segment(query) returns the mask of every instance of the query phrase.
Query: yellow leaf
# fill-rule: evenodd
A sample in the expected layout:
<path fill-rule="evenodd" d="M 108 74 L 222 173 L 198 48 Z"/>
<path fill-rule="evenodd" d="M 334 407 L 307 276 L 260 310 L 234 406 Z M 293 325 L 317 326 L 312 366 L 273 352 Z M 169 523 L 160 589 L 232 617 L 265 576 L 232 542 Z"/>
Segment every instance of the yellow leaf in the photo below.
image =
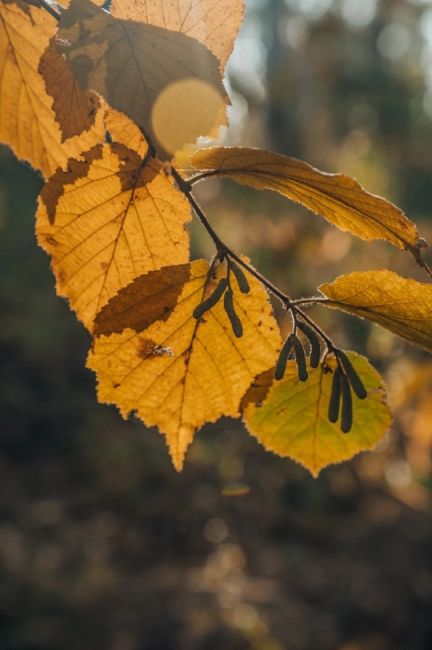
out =
<path fill-rule="evenodd" d="M 416 227 L 401 210 L 387 200 L 367 192 L 354 178 L 341 174 L 330 174 L 322 172 L 302 161 L 289 157 L 256 149 L 231 147 L 216 147 L 198 151 L 192 158 L 192 163 L 197 170 L 209 170 L 219 177 L 225 176 L 245 185 L 261 190 L 273 190 L 302 205 L 314 213 L 322 215 L 332 224 L 365 240 L 384 239 L 402 249 L 406 248 L 415 249 L 418 244 L 418 235 Z"/>
<path fill-rule="evenodd" d="M 149 149 L 147 142 L 137 125 L 125 115 L 118 111 L 111 109 L 107 105 L 105 116 L 105 128 L 109 133 L 113 142 L 120 143 L 137 152 L 141 158 L 145 158 Z"/>
<path fill-rule="evenodd" d="M 113 0 L 111 7 L 111 14 L 119 18 L 143 22 L 167 29 L 184 33 L 206 45 L 221 62 L 221 69 L 223 70 L 230 55 L 244 15 L 244 0 L 200 0 L 194 2 L 190 0 L 178 0 L 174 3 L 170 0 Z"/>
<path fill-rule="evenodd" d="M 57 292 L 67 298 L 83 323 L 90 329 L 96 314 L 117 292 L 141 274 L 172 263 L 183 263 L 189 260 L 189 239 L 184 227 L 191 217 L 189 205 L 185 198 L 175 187 L 171 178 L 166 177 L 157 161 L 153 160 L 144 164 L 137 153 L 120 144 L 96 146 L 85 154 L 83 161 L 69 161 L 69 171 L 56 173 L 45 186 L 41 194 L 37 219 L 37 234 L 39 243 L 53 258 L 52 267 L 57 279 Z"/>
<path fill-rule="evenodd" d="M 69 157 L 78 157 L 81 153 L 103 139 L 103 113 L 98 111 L 95 125 L 92 129 L 63 143 L 59 126 L 52 110 L 52 98 L 47 94 L 43 79 L 38 70 L 40 60 L 57 28 L 57 23 L 47 12 L 17 0 L 16 2 L 0 2 L 0 141 L 10 146 L 18 158 L 26 160 L 46 177 L 50 176 L 58 167 L 64 167 Z"/>
<path fill-rule="evenodd" d="M 244 415 L 245 422 L 250 432 L 262 443 L 265 448 L 281 456 L 287 456 L 300 463 L 316 477 L 325 466 L 349 459 L 361 451 L 373 449 L 391 426 L 391 414 L 386 402 L 386 392 L 380 376 L 372 367 L 365 358 L 353 353 L 349 353 L 350 359 L 363 381 L 368 391 L 367 400 L 360 400 L 353 394 L 353 428 L 347 435 L 341 432 L 339 423 L 331 424 L 328 419 L 328 409 L 330 398 L 333 374 L 336 364 L 335 356 L 328 356 L 325 368 L 309 369 L 309 380 L 304 383 L 299 381 L 295 362 L 289 362 L 285 377 L 282 381 L 274 383 L 263 403 L 254 404 L 250 403 L 246 408 Z"/>
<path fill-rule="evenodd" d="M 97 8 L 88 0 L 71 0 L 70 7 L 63 14 L 60 22 L 58 47 L 62 50 L 82 87 L 94 90 L 104 97 L 110 106 L 123 112 L 136 122 L 155 142 L 160 154 L 170 157 L 186 144 L 213 131 L 223 115 L 226 96 L 218 66 L 218 60 L 207 47 L 187 35 L 139 22 L 118 19 Z"/>
<path fill-rule="evenodd" d="M 386 270 L 364 272 L 356 272 L 338 277 L 332 284 L 322 284 L 319 289 L 329 298 L 330 302 L 324 304 L 365 318 L 383 326 L 392 332 L 413 343 L 424 347 L 432 351 L 432 285 L 421 283 L 411 279 L 406 279 L 393 272 Z"/>
<path fill-rule="evenodd" d="M 180 470 L 183 465 L 185 453 L 196 431 L 207 422 L 214 422 L 222 416 L 238 416 L 241 398 L 257 375 L 274 365 L 280 345 L 280 336 L 266 292 L 258 281 L 249 276 L 251 292 L 243 295 L 233 280 L 235 308 L 243 324 L 244 335 L 235 339 L 222 299 L 198 321 L 193 316 L 194 309 L 212 292 L 220 278 L 226 277 L 226 264 L 219 265 L 208 283 L 209 266 L 207 261 L 200 260 L 193 263 L 155 272 L 138 279 L 113 299 L 98 317 L 97 330 L 114 334 L 97 336 L 88 359 L 88 367 L 96 372 L 98 377 L 98 395 L 101 402 L 116 404 L 125 418 L 132 410 L 149 426 L 157 426 L 165 435 L 175 467 Z M 160 316 L 153 324 L 150 319 Z"/>

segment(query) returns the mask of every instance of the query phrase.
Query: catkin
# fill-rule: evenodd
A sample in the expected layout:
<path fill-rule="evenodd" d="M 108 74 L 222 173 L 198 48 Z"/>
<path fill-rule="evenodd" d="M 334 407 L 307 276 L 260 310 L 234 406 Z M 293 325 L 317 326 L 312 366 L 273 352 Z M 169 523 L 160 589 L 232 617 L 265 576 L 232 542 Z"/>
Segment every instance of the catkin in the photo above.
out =
<path fill-rule="evenodd" d="M 230 260 L 229 265 L 236 278 L 240 291 L 244 294 L 248 294 L 250 291 L 250 286 L 247 279 L 245 274 L 241 268 L 237 264 Z"/>
<path fill-rule="evenodd" d="M 353 423 L 353 409 L 351 387 L 345 375 L 341 373 L 341 384 L 342 404 L 341 425 L 341 429 L 343 433 L 348 433 L 351 431 Z"/>
<path fill-rule="evenodd" d="M 356 395 L 360 399 L 365 399 L 367 396 L 367 391 L 362 381 L 357 372 L 354 368 L 348 356 L 342 351 L 338 351 L 337 354 L 343 366 L 346 376 L 350 383 Z"/>
<path fill-rule="evenodd" d="M 298 337 L 294 335 L 293 341 L 293 345 L 296 362 L 297 363 L 298 375 L 300 381 L 304 382 L 308 380 L 308 374 L 306 361 L 306 357 L 303 345 Z"/>
<path fill-rule="evenodd" d="M 227 279 L 225 278 L 220 280 L 215 290 L 211 296 L 200 304 L 194 309 L 193 314 L 194 318 L 198 320 L 209 310 L 216 305 L 222 296 L 228 285 Z"/>
<path fill-rule="evenodd" d="M 341 371 L 339 367 L 337 367 L 333 375 L 331 394 L 330 399 L 328 413 L 328 418 L 331 423 L 336 423 L 339 417 L 340 406 L 341 390 Z"/>
<path fill-rule="evenodd" d="M 281 380 L 284 376 L 288 359 L 292 349 L 294 336 L 292 333 L 286 340 L 281 350 L 278 361 L 276 366 L 275 375 L 275 380 Z"/>
<path fill-rule="evenodd" d="M 310 365 L 312 368 L 316 368 L 319 366 L 321 357 L 321 346 L 319 338 L 315 331 L 310 327 L 306 324 L 299 320 L 297 324 L 299 329 L 303 332 L 308 339 L 310 343 L 311 348 L 310 357 Z"/>
<path fill-rule="evenodd" d="M 234 333 L 237 338 L 242 337 L 243 333 L 243 327 L 241 322 L 238 316 L 235 311 L 233 299 L 233 293 L 231 288 L 228 288 L 224 296 L 224 304 L 225 310 L 229 318 Z"/>

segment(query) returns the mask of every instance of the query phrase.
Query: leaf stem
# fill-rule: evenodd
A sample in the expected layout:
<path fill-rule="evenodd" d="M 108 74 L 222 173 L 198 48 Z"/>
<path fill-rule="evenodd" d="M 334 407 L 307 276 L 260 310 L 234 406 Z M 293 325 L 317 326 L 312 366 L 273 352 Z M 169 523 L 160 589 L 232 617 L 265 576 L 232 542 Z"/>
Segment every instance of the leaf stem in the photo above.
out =
<path fill-rule="evenodd" d="M 210 170 L 197 174 L 189 179 L 190 184 L 193 185 L 203 180 L 205 180 L 212 177 L 223 176 L 223 174 L 219 171 L 221 170 Z"/>
<path fill-rule="evenodd" d="M 303 305 L 307 306 L 311 306 L 311 305 L 327 303 L 332 302 L 328 299 L 329 298 L 312 296 L 312 297 L 297 299 L 292 302 L 295 307 Z"/>

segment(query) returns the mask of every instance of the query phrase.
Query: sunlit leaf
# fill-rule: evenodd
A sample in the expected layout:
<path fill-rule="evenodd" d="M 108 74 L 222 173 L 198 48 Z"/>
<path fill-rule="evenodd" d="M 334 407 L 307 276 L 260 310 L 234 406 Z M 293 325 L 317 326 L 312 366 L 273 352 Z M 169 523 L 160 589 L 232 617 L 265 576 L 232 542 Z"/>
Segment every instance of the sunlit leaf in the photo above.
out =
<path fill-rule="evenodd" d="M 386 270 L 364 272 L 356 272 L 338 277 L 332 284 L 322 284 L 320 290 L 331 300 L 327 305 L 365 318 L 381 325 L 389 330 L 414 344 L 422 346 L 432 351 L 432 285 L 421 283 L 411 279 L 406 279 L 393 272 Z"/>
<path fill-rule="evenodd" d="M 198 137 L 212 132 L 223 114 L 225 103 L 225 93 L 216 57 L 207 47 L 187 35 L 140 22 L 118 19 L 96 7 L 88 0 L 71 0 L 70 7 L 64 12 L 60 21 L 59 44 L 82 87 L 96 91 L 106 99 L 110 106 L 121 111 L 130 117 L 154 139 L 160 151 L 169 157 L 177 150 Z"/>
<path fill-rule="evenodd" d="M 263 445 L 266 449 L 279 455 L 289 457 L 303 465 L 316 477 L 325 466 L 347 460 L 361 451 L 373 449 L 388 430 L 391 424 L 391 414 L 386 402 L 386 393 L 381 378 L 364 357 L 350 352 L 350 359 L 361 377 L 368 391 L 367 400 L 360 400 L 353 394 L 353 426 L 349 434 L 342 434 L 339 423 L 329 423 L 328 412 L 334 370 L 337 362 L 333 356 L 328 357 L 324 368 L 310 369 L 310 375 L 306 384 L 299 381 L 295 362 L 289 362 L 285 378 L 279 382 L 275 382 L 263 402 L 249 403 L 244 414 L 244 420 L 249 430 Z"/>
<path fill-rule="evenodd" d="M 102 113 L 98 112 L 94 127 L 77 137 L 72 138 L 63 143 L 60 128 L 56 121 L 52 108 L 52 98 L 47 94 L 43 79 L 38 71 L 40 59 L 57 29 L 57 22 L 45 11 L 17 0 L 16 2 L 0 2 L 0 141 L 10 146 L 18 158 L 25 160 L 48 177 L 59 167 L 64 167 L 69 157 L 79 157 L 83 149 L 87 149 L 103 139 Z"/>
<path fill-rule="evenodd" d="M 41 58 L 39 66 L 39 71 L 45 82 L 47 92 L 54 100 L 52 106 L 61 130 L 63 141 L 93 127 L 100 104 L 99 98 L 94 93 L 82 89 L 75 78 L 69 66 L 62 55 L 57 50 L 54 37 Z"/>
<path fill-rule="evenodd" d="M 233 44 L 243 19 L 244 11 L 244 0 L 220 0 L 216 2 L 212 0 L 160 0 L 113 0 L 111 6 L 111 13 L 115 16 L 120 18 L 143 22 L 170 30 L 182 32 L 206 45 L 215 55 L 221 63 L 222 71 L 232 50 Z"/>
<path fill-rule="evenodd" d="M 149 148 L 148 143 L 137 125 L 132 120 L 122 113 L 113 109 L 107 107 L 105 115 L 105 127 L 113 142 L 119 143 L 124 145 L 138 153 L 142 159 L 147 155 Z"/>
<path fill-rule="evenodd" d="M 256 376 L 274 365 L 280 345 L 280 336 L 265 289 L 255 280 L 250 277 L 251 293 L 243 294 L 233 282 L 235 308 L 242 322 L 244 331 L 242 338 L 235 338 L 221 300 L 198 321 L 193 316 L 193 311 L 214 289 L 220 279 L 226 276 L 226 264 L 218 266 L 213 278 L 208 282 L 209 263 L 201 260 L 188 265 L 161 270 L 138 279 L 113 299 L 97 318 L 96 330 L 109 334 L 97 337 L 87 365 L 98 374 L 98 395 L 100 401 L 117 405 L 125 418 L 133 411 L 149 426 L 157 426 L 166 436 L 173 462 L 177 469 L 181 469 L 186 451 L 196 431 L 207 422 L 214 422 L 222 416 L 238 416 L 241 399 Z M 151 324 L 150 319 L 159 315 L 159 320 Z"/>
<path fill-rule="evenodd" d="M 72 307 L 87 327 L 91 328 L 95 315 L 119 289 L 127 285 L 139 275 L 172 263 L 183 263 L 189 260 L 189 239 L 184 227 L 191 217 L 188 202 L 161 169 L 160 164 L 153 160 L 144 165 L 138 154 L 122 145 L 115 143 L 111 145 L 98 145 L 84 155 L 84 161 L 70 161 L 68 171 L 55 173 L 42 191 L 37 218 L 37 232 L 39 244 L 52 256 L 52 267 L 57 279 L 57 292 L 68 298 Z"/>
<path fill-rule="evenodd" d="M 365 240 L 384 239 L 402 249 L 408 247 L 417 247 L 418 235 L 416 227 L 401 210 L 387 200 L 367 192 L 354 178 L 341 174 L 330 174 L 322 172 L 302 161 L 290 157 L 255 149 L 231 147 L 215 147 L 198 151 L 192 158 L 192 163 L 196 169 L 214 171 L 218 177 L 225 176 L 245 185 L 261 190 L 273 190 L 302 205 L 316 214 L 322 215 L 332 224 Z"/>

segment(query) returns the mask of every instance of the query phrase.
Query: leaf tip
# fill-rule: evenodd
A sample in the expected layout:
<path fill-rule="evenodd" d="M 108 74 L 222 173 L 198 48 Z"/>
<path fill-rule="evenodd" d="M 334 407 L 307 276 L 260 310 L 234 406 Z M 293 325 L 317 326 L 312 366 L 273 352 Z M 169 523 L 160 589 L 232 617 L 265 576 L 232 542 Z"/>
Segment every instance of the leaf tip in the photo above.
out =
<path fill-rule="evenodd" d="M 179 428 L 175 435 L 167 435 L 167 444 L 169 449 L 169 453 L 175 470 L 179 473 L 183 471 L 185 460 L 187 450 L 193 439 L 195 433 L 195 429 L 193 426 L 186 424 L 179 425 Z"/>

